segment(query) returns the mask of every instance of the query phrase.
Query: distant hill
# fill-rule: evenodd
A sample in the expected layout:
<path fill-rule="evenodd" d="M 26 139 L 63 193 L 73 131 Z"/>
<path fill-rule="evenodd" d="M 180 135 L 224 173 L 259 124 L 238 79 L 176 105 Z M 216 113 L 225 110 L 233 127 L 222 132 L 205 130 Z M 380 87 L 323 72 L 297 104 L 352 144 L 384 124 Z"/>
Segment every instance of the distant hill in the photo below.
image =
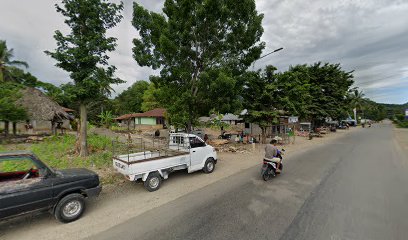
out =
<path fill-rule="evenodd" d="M 387 116 L 389 117 L 393 117 L 396 114 L 405 114 L 405 109 L 408 109 L 408 102 L 404 104 L 390 104 L 378 103 L 382 106 L 384 106 L 387 112 Z"/>

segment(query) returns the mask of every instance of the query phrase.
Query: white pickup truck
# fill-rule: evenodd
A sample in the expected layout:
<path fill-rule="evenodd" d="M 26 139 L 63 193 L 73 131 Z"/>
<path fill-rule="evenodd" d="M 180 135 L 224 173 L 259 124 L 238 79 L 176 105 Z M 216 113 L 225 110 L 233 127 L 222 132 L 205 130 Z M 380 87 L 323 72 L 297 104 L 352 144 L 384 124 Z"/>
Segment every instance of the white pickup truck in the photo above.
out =
<path fill-rule="evenodd" d="M 161 149 L 133 153 L 115 156 L 113 158 L 113 167 L 131 181 L 142 180 L 146 189 L 151 192 L 159 189 L 163 179 L 167 179 L 169 174 L 174 171 L 183 169 L 187 169 L 189 173 L 200 170 L 202 170 L 206 173 L 210 173 L 214 171 L 217 160 L 217 155 L 215 149 L 211 146 L 206 144 L 202 139 L 195 135 L 184 133 L 171 133 L 169 139 L 169 143 L 167 149 Z"/>

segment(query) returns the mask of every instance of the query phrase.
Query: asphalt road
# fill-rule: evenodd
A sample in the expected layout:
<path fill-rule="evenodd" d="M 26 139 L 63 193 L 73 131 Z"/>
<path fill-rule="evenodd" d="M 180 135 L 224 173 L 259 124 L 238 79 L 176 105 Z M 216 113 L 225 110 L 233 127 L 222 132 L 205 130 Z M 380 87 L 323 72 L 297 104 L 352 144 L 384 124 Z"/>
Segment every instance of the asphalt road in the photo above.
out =
<path fill-rule="evenodd" d="M 371 128 L 358 130 L 341 138 L 337 141 L 312 150 L 295 153 L 287 153 L 283 174 L 267 182 L 261 180 L 259 167 L 249 169 L 227 178 L 154 209 L 92 237 L 91 239 L 132 239 L 136 240 L 151 239 L 262 239 L 304 239 L 317 240 L 408 239 L 408 159 L 394 139 L 391 125 L 377 125 Z"/>

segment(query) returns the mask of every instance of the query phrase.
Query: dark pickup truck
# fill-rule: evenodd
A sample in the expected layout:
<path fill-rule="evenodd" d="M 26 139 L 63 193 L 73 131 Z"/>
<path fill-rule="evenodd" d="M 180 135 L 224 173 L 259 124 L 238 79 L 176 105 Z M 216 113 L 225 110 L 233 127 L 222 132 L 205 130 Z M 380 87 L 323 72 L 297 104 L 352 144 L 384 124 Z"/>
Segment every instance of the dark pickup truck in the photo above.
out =
<path fill-rule="evenodd" d="M 98 196 L 101 190 L 98 174 L 86 169 L 75 169 L 55 170 L 48 167 L 31 152 L 21 151 L 15 152 L 10 152 L 0 153 L 0 220 L 10 217 L 32 212 L 48 210 L 60 221 L 65 223 L 77 220 L 81 216 L 85 209 L 85 198 Z"/>

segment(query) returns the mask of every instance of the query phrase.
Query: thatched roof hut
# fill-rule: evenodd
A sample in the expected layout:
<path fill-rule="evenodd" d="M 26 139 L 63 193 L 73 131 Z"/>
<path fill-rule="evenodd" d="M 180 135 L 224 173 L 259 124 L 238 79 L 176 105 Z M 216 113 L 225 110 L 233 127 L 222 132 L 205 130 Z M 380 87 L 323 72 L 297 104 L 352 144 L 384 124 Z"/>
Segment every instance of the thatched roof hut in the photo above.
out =
<path fill-rule="evenodd" d="M 31 120 L 58 121 L 66 119 L 70 119 L 70 116 L 64 110 L 60 105 L 51 99 L 38 89 L 28 87 L 19 91 L 22 95 L 20 99 L 17 100 L 17 104 L 21 105 L 26 111 L 30 119 Z"/>

